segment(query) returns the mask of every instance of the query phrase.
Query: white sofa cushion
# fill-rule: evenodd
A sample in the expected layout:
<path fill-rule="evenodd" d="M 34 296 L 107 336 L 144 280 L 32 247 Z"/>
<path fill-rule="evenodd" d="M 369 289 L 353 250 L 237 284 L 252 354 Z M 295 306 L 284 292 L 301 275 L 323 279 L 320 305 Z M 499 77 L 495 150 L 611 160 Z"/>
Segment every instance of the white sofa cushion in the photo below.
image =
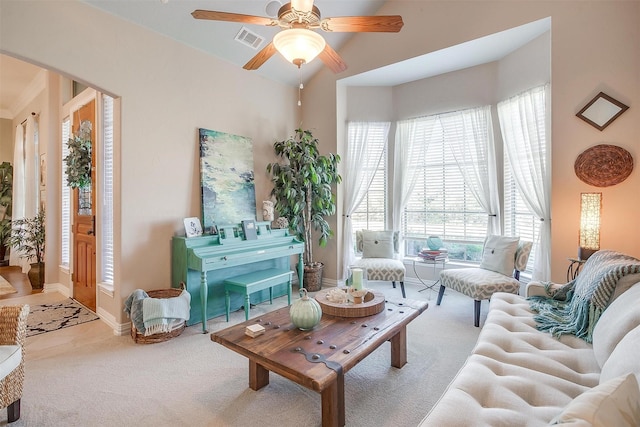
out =
<path fill-rule="evenodd" d="M 619 342 L 602 368 L 600 382 L 602 383 L 618 376 L 631 373 L 635 374 L 637 378 L 640 378 L 640 357 L 639 353 L 640 345 L 640 326 L 637 327 L 624 336 Z"/>
<path fill-rule="evenodd" d="M 22 359 L 22 351 L 20 345 L 0 345 L 0 378 L 5 378 L 9 374 L 17 367 L 18 367 Z"/>
<path fill-rule="evenodd" d="M 615 348 L 623 337 L 630 331 L 640 325 L 640 296 L 640 284 L 627 289 L 627 293 L 624 298 L 618 298 L 613 301 L 602 314 L 594 329 L 593 336 L 593 348 L 596 359 L 601 367 L 603 367 Z"/>
<path fill-rule="evenodd" d="M 491 299 L 489 313 L 472 354 L 439 401 L 420 426 L 510 426 L 544 426 L 577 396 L 598 385 L 600 368 L 594 357 L 592 345 L 574 336 L 567 335 L 557 339 L 548 334 L 538 331 L 527 300 L 517 295 L 497 292 Z"/>
<path fill-rule="evenodd" d="M 560 415 L 553 420 L 551 424 L 561 424 L 568 423 L 572 425 L 609 427 L 636 427 L 640 425 L 640 392 L 635 375 L 628 374 L 614 378 L 588 391 L 577 397 L 564 409 Z"/>

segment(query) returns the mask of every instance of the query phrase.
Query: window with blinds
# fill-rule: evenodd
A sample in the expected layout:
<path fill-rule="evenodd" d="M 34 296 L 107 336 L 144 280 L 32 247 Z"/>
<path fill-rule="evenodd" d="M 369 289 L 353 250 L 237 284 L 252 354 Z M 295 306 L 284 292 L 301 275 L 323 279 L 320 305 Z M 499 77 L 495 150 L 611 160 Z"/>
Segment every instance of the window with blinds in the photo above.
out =
<path fill-rule="evenodd" d="M 541 224 L 540 220 L 525 204 L 521 191 L 517 188 L 507 153 L 505 148 L 503 157 L 504 169 L 504 235 L 518 236 L 523 240 L 534 242 L 528 261 L 525 275 L 532 275 Z M 539 152 L 533 154 L 526 151 L 518 152 L 519 158 L 530 164 L 526 157 L 534 155 L 542 159 L 547 158 L 547 150 L 545 134 L 547 115 L 545 111 L 546 107 L 545 102 L 532 102 L 527 104 L 531 114 L 526 114 L 531 121 L 530 128 L 538 130 L 540 143 Z M 526 137 L 526 132 L 515 132 L 513 136 L 517 139 L 517 146 L 521 146 Z M 515 109 L 505 111 L 517 117 L 521 117 L 521 113 Z M 526 94 L 536 90 L 535 88 L 524 93 Z"/>
<path fill-rule="evenodd" d="M 61 253 L 60 265 L 65 268 L 69 268 L 70 264 L 70 260 L 71 212 L 71 190 L 67 183 L 67 175 L 66 164 L 63 159 L 69 155 L 68 141 L 71 136 L 71 125 L 70 118 L 68 117 L 63 120 L 61 129 L 62 139 L 61 161 L 62 165 L 61 170 L 61 245 L 60 255 Z"/>
<path fill-rule="evenodd" d="M 100 208 L 101 218 L 101 283 L 113 285 L 114 281 L 114 249 L 113 236 L 114 232 L 113 225 L 113 180 L 114 176 L 113 169 L 114 161 L 113 157 L 114 145 L 114 112 L 113 99 L 107 95 L 102 95 L 102 117 L 103 121 L 102 126 L 102 173 L 101 204 Z"/>
<path fill-rule="evenodd" d="M 416 122 L 414 137 L 421 141 L 424 148 L 421 154 L 422 158 L 421 171 L 412 194 L 404 210 L 403 229 L 406 244 L 405 249 L 407 255 L 416 255 L 425 245 L 425 241 L 428 236 L 437 235 L 444 241 L 451 259 L 474 261 L 480 261 L 481 249 L 487 230 L 487 215 L 468 188 L 451 150 L 447 147 L 445 140 L 461 135 L 463 123 L 459 116 L 442 115 L 437 118 L 435 126 L 431 126 L 427 129 L 426 123 Z"/>
<path fill-rule="evenodd" d="M 510 236 L 519 236 L 521 240 L 529 241 L 533 242 L 535 246 L 538 236 L 541 221 L 532 214 L 525 204 L 519 191 L 516 186 L 507 157 L 505 152 L 504 161 L 504 234 Z M 533 247 L 528 260 L 526 269 L 523 273 L 531 275 L 535 256 L 535 251 Z"/>
<path fill-rule="evenodd" d="M 387 151 L 386 140 L 387 142 L 386 128 L 383 126 L 377 127 L 373 126 L 368 130 L 367 149 L 368 155 L 362 166 L 362 173 L 366 174 L 365 182 L 371 181 L 371 185 L 364 195 L 362 201 L 351 217 L 353 230 L 384 230 L 386 222 L 387 186 Z M 355 129 L 350 127 L 348 133 L 348 139 L 353 141 Z M 382 158 L 380 162 L 377 161 Z"/>

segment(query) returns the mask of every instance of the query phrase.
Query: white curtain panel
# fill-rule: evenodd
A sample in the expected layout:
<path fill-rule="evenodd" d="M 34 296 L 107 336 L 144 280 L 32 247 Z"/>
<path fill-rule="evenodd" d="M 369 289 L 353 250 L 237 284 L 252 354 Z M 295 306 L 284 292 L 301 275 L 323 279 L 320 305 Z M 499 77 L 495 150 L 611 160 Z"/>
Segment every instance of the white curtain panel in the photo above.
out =
<path fill-rule="evenodd" d="M 506 152 L 516 184 L 529 210 L 541 220 L 540 235 L 536 250 L 532 276 L 532 280 L 545 281 L 550 280 L 550 271 L 551 216 L 550 209 L 551 192 L 550 133 L 550 118 L 549 97 L 550 84 L 535 88 L 498 103 L 498 114 Z"/>
<path fill-rule="evenodd" d="M 348 143 L 346 158 L 346 170 L 344 174 L 344 193 L 343 244 L 344 261 L 343 266 L 343 279 L 348 278 L 348 267 L 354 263 L 356 258 L 354 248 L 353 232 L 351 216 L 359 206 L 371 185 L 375 173 L 386 152 L 381 152 L 379 156 L 374 156 L 369 152 L 367 143 L 369 139 L 369 135 L 374 132 L 378 134 L 383 133 L 386 147 L 391 122 L 349 122 L 347 128 L 348 135 L 347 139 Z"/>
<path fill-rule="evenodd" d="M 39 182 L 38 172 L 39 170 L 39 158 L 38 149 L 35 136 L 36 130 L 36 123 L 33 116 L 28 116 L 26 124 L 25 132 L 22 125 L 17 126 L 14 147 L 13 201 L 12 210 L 12 219 L 34 218 L 37 213 Z M 21 266 L 23 273 L 27 273 L 30 268 L 30 264 L 31 260 L 27 258 L 20 258 L 20 253 L 16 250 L 12 249 L 10 255 L 10 265 Z"/>
<path fill-rule="evenodd" d="M 24 134 L 22 124 L 16 127 L 14 147 L 13 172 L 12 205 L 12 219 L 19 219 L 25 217 L 25 209 L 24 205 L 25 195 L 24 164 Z M 15 266 L 22 265 L 21 260 L 17 251 L 12 249 L 10 252 L 10 257 L 9 261 L 10 265 Z"/>
<path fill-rule="evenodd" d="M 432 116 L 400 121 L 397 125 L 395 140 L 394 159 L 394 167 L 392 217 L 393 231 L 400 231 L 402 227 L 402 214 L 416 183 L 420 170 L 420 166 L 424 161 L 423 154 L 426 150 L 437 123 L 437 118 Z M 405 253 L 402 233 L 400 233 L 399 242 L 400 256 L 403 257 Z"/>
<path fill-rule="evenodd" d="M 34 116 L 30 115 L 27 120 L 25 139 L 25 164 L 24 168 L 25 188 L 25 196 L 24 201 L 25 213 L 25 218 L 32 218 L 37 216 L 39 195 L 39 153 L 37 137 L 37 123 Z"/>
<path fill-rule="evenodd" d="M 465 183 L 475 198 L 488 215 L 488 222 L 487 235 L 501 235 L 500 205 L 496 163 L 496 158 L 491 110 L 491 105 L 477 108 L 464 110 L 441 115 L 441 121 L 446 144 L 452 152 Z"/>

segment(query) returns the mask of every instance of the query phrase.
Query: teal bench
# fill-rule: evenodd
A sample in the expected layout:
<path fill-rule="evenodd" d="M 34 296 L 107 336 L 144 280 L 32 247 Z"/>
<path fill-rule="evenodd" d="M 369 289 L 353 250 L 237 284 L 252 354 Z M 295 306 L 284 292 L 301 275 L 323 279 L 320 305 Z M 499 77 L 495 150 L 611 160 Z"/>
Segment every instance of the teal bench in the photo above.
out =
<path fill-rule="evenodd" d="M 250 294 L 256 292 L 269 288 L 270 303 L 272 303 L 273 290 L 272 287 L 279 284 L 287 283 L 287 289 L 288 305 L 291 305 L 291 288 L 293 271 L 289 270 L 272 268 L 273 269 L 260 270 L 238 276 L 228 278 L 224 281 L 224 285 L 226 300 L 226 321 L 229 322 L 230 304 L 230 292 L 235 292 L 243 294 L 245 298 L 244 308 L 245 314 L 245 320 L 249 320 L 250 302 Z"/>

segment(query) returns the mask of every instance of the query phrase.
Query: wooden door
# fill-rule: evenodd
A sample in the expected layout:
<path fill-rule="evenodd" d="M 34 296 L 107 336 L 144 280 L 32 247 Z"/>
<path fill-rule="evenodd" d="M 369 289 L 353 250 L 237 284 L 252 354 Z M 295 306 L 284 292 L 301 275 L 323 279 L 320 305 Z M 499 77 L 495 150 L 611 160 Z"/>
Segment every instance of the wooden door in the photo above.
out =
<path fill-rule="evenodd" d="M 96 124 L 95 99 L 73 113 L 74 122 L 73 127 L 74 132 L 78 131 L 81 122 L 88 119 L 92 124 L 91 136 L 92 146 L 92 161 L 91 184 L 85 188 L 73 190 L 73 225 L 72 229 L 73 235 L 73 295 L 76 300 L 91 310 L 96 311 L 96 248 L 95 225 L 95 191 L 96 187 L 95 166 Z"/>

